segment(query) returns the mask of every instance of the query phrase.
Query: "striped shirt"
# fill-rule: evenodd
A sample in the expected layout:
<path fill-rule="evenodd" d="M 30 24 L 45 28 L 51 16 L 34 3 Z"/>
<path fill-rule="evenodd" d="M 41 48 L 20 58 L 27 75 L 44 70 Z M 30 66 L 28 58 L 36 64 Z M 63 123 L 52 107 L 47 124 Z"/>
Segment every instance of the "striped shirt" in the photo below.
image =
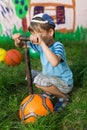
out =
<path fill-rule="evenodd" d="M 49 47 L 50 50 L 55 54 L 61 57 L 62 60 L 61 61 L 57 66 L 52 66 L 48 60 L 47 59 L 42 49 L 39 45 L 33 44 L 29 42 L 28 43 L 30 47 L 31 47 L 36 51 L 40 52 L 40 58 L 42 66 L 42 73 L 45 75 L 52 76 L 56 76 L 60 78 L 66 82 L 69 84 L 67 85 L 73 85 L 73 76 L 72 72 L 69 67 L 66 61 L 66 56 L 63 44 L 59 42 L 56 42 Z"/>

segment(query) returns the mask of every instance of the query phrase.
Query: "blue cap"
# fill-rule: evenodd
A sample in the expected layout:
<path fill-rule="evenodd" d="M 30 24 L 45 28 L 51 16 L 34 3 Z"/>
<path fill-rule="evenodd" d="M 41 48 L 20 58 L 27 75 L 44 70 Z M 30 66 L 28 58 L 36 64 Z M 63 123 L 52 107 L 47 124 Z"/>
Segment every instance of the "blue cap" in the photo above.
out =
<path fill-rule="evenodd" d="M 41 13 L 34 15 L 34 16 L 31 21 L 32 22 L 41 23 L 45 24 L 43 23 L 49 23 L 49 24 L 54 26 L 55 28 L 55 24 L 54 21 L 52 17 L 45 13 Z M 44 21 L 41 21 L 36 19 L 34 19 L 38 17 L 40 18 Z"/>

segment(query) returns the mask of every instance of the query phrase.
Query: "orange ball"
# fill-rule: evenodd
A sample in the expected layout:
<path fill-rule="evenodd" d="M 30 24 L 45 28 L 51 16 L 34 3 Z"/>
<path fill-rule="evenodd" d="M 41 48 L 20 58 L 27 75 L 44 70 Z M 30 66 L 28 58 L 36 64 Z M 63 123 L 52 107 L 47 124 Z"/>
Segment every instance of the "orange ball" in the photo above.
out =
<path fill-rule="evenodd" d="M 50 99 L 39 94 L 32 94 L 28 96 L 22 101 L 22 102 L 20 106 L 19 115 L 20 119 L 26 124 L 30 122 L 35 122 L 36 121 L 38 116 L 42 116 L 41 117 L 46 115 L 49 111 L 52 112 L 53 112 L 53 105 L 51 100 Z"/>
<path fill-rule="evenodd" d="M 18 50 L 14 49 L 11 49 L 7 51 L 5 55 L 4 60 L 7 65 L 14 66 L 20 64 L 21 60 L 22 60 L 22 56 L 20 52 Z"/>

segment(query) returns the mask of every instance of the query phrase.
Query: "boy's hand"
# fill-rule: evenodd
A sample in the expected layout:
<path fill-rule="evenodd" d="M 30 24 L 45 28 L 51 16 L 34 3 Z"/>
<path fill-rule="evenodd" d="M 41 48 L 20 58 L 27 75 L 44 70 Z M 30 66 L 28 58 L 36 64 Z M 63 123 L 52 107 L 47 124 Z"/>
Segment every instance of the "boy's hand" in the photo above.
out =
<path fill-rule="evenodd" d="M 12 35 L 12 38 L 15 42 L 15 46 L 24 48 L 25 47 L 25 43 L 21 41 L 21 39 L 22 35 L 19 33 Z"/>
<path fill-rule="evenodd" d="M 42 42 L 44 42 L 42 38 L 42 35 L 40 34 L 32 34 L 31 33 L 30 38 L 31 43 L 41 45 Z"/>

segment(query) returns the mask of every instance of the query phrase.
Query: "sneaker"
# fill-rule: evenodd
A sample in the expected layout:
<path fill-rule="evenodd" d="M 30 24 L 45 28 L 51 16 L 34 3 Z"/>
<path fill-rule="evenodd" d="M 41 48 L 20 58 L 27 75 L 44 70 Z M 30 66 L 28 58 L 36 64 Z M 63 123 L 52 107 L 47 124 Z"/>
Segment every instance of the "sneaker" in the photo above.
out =
<path fill-rule="evenodd" d="M 69 101 L 69 98 L 63 99 L 65 98 L 59 98 L 59 99 L 55 106 L 54 107 L 54 111 L 62 111 L 63 108 L 66 107 Z"/>

